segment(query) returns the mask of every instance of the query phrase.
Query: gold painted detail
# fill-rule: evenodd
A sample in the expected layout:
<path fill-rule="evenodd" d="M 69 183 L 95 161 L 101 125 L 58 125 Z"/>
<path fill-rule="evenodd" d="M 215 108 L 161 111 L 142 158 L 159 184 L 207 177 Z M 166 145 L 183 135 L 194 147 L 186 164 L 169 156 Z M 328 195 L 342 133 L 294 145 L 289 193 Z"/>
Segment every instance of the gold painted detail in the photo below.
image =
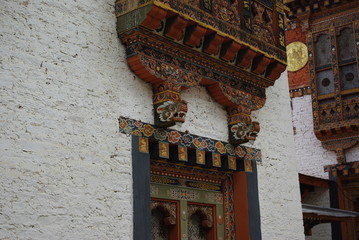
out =
<path fill-rule="evenodd" d="M 148 138 L 146 138 L 140 137 L 139 140 L 139 151 L 143 153 L 148 153 L 149 151 Z"/>
<path fill-rule="evenodd" d="M 229 169 L 234 170 L 236 170 L 236 158 L 231 156 L 228 157 L 229 165 Z"/>
<path fill-rule="evenodd" d="M 245 172 L 252 172 L 252 161 L 250 160 L 245 160 Z"/>
<path fill-rule="evenodd" d="M 220 11 L 220 15 L 221 19 L 225 21 L 229 21 L 230 19 L 228 11 L 226 8 L 222 8 Z"/>
<path fill-rule="evenodd" d="M 167 184 L 176 184 L 177 182 L 175 180 L 163 177 L 157 176 L 152 176 L 154 175 L 150 176 L 150 182 L 154 183 Z"/>
<path fill-rule="evenodd" d="M 159 156 L 163 158 L 169 158 L 169 144 L 164 142 L 160 142 L 159 145 Z"/>
<path fill-rule="evenodd" d="M 213 159 L 212 158 L 213 162 L 213 166 L 217 167 L 221 167 L 221 158 L 220 154 L 213 153 L 212 157 Z"/>
<path fill-rule="evenodd" d="M 221 187 L 217 185 L 209 184 L 198 182 L 189 182 L 187 183 L 189 187 L 191 187 L 207 190 L 214 190 L 218 191 L 221 190 Z"/>
<path fill-rule="evenodd" d="M 287 70 L 292 72 L 297 71 L 304 67 L 307 64 L 308 60 L 308 49 L 306 45 L 304 43 L 300 42 L 294 42 L 287 45 L 286 49 L 287 53 L 287 57 L 288 65 Z"/>

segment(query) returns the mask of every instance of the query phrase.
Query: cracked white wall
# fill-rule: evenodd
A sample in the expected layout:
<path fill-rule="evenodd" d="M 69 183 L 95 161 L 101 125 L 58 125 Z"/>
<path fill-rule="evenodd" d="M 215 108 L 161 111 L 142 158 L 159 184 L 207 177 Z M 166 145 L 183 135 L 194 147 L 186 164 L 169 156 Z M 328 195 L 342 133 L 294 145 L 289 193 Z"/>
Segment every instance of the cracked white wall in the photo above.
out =
<path fill-rule="evenodd" d="M 132 207 L 131 146 L 130 137 L 119 133 L 117 118 L 123 116 L 153 123 L 151 86 L 138 79 L 128 68 L 123 47 L 117 39 L 114 0 L 67 0 L 61 1 L 21 0 L 2 0 L 0 11 L 0 35 L 2 46 L 0 50 L 1 127 L 0 188 L 0 239 L 132 239 Z M 285 74 L 267 92 L 268 99 L 265 107 L 254 114 L 254 118 L 261 123 L 262 129 L 254 147 L 262 148 L 263 160 L 258 167 L 263 239 L 268 240 L 304 239 L 302 224 L 298 183 L 290 114 L 287 78 Z M 226 111 L 212 100 L 204 88 L 197 87 L 184 92 L 181 97 L 190 103 L 186 122 L 178 130 L 222 140 L 227 140 Z"/>

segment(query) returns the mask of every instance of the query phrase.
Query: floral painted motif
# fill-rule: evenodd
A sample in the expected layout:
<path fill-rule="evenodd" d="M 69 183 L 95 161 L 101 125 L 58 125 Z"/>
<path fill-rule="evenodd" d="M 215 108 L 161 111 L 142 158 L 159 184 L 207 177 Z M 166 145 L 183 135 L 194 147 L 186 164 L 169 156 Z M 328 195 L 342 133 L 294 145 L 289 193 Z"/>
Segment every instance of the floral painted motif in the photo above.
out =
<path fill-rule="evenodd" d="M 131 133 L 136 136 L 141 136 L 141 131 L 137 130 L 135 130 Z"/>
<path fill-rule="evenodd" d="M 119 123 L 120 128 L 125 129 L 127 126 L 128 125 L 126 120 L 122 119 L 121 119 Z"/>
<path fill-rule="evenodd" d="M 190 200 L 194 201 L 199 199 L 200 195 L 197 191 L 181 189 L 170 189 L 169 192 L 169 196 L 173 199 L 177 199 Z"/>
<path fill-rule="evenodd" d="M 141 127 L 141 132 L 143 132 L 144 136 L 148 137 L 152 136 L 152 135 L 154 131 L 154 127 L 148 124 L 146 124 L 142 129 Z"/>
<path fill-rule="evenodd" d="M 241 146 L 237 146 L 235 149 L 236 154 L 240 157 L 243 158 L 246 154 L 246 153 L 242 148 Z"/>
<path fill-rule="evenodd" d="M 134 124 L 135 127 L 140 128 L 144 125 L 142 124 L 144 123 L 136 121 Z"/>
<path fill-rule="evenodd" d="M 166 139 L 167 138 L 167 134 L 166 130 L 165 130 L 162 128 L 156 128 L 154 133 L 154 137 L 159 140 L 162 141 Z"/>
<path fill-rule="evenodd" d="M 225 147 L 227 151 L 230 155 L 235 155 L 235 153 L 234 146 L 230 144 L 226 144 Z"/>
<path fill-rule="evenodd" d="M 223 202 L 223 194 L 221 193 L 208 193 L 205 195 L 205 199 L 213 203 L 220 204 L 224 203 Z"/>
<path fill-rule="evenodd" d="M 168 135 L 168 141 L 171 143 L 175 143 L 179 142 L 179 140 L 181 136 L 181 134 L 177 131 L 171 131 Z"/>
<path fill-rule="evenodd" d="M 215 145 L 213 140 L 209 139 L 207 141 L 207 149 L 212 152 L 216 151 L 215 150 Z"/>
<path fill-rule="evenodd" d="M 192 136 L 188 134 L 184 134 L 181 139 L 180 143 L 184 146 L 187 147 L 191 146 L 192 142 L 193 142 L 193 138 Z"/>
<path fill-rule="evenodd" d="M 196 138 L 193 140 L 193 144 L 199 149 L 201 150 L 207 147 L 208 146 L 207 142 L 200 137 L 201 138 Z"/>
<path fill-rule="evenodd" d="M 193 72 L 184 70 L 185 69 L 178 68 L 163 62 L 160 62 L 160 60 L 154 60 L 154 59 L 143 56 L 140 57 L 142 63 L 147 69 L 150 73 L 159 78 L 164 79 L 169 82 L 173 82 L 179 85 L 188 87 L 197 86 L 202 80 L 202 76 Z"/>

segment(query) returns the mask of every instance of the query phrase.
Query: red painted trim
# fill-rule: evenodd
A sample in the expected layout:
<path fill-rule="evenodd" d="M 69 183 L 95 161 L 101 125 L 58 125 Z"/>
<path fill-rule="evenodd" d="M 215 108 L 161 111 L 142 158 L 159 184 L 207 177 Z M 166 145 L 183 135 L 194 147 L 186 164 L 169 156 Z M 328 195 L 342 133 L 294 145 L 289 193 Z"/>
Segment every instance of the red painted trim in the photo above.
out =
<path fill-rule="evenodd" d="M 208 229 L 206 239 L 209 240 L 216 240 L 217 238 L 217 226 L 216 209 L 216 205 L 210 204 L 201 203 L 195 202 L 187 202 L 187 205 L 193 205 L 204 206 L 211 207 L 213 210 L 212 214 L 213 218 L 213 223 L 212 221 L 213 226 L 212 227 Z"/>
<path fill-rule="evenodd" d="M 246 172 L 238 172 L 233 174 L 234 194 L 234 212 L 236 224 L 235 228 L 236 230 L 236 240 L 250 240 L 250 234 L 249 217 L 248 208 L 247 185 Z"/>
<path fill-rule="evenodd" d="M 158 28 L 159 27 L 162 20 L 163 19 L 166 17 L 167 13 L 167 11 L 154 5 L 153 5 L 151 9 L 144 20 L 141 24 L 142 25 L 148 28 L 153 30 Z"/>
<path fill-rule="evenodd" d="M 169 239 L 174 240 L 180 240 L 181 238 L 181 230 L 180 228 L 181 224 L 180 205 L 180 201 L 176 200 L 172 200 L 159 198 L 151 198 L 151 202 L 153 200 L 158 201 L 175 203 L 176 205 L 176 222 L 175 226 L 170 226 L 169 229 Z"/>

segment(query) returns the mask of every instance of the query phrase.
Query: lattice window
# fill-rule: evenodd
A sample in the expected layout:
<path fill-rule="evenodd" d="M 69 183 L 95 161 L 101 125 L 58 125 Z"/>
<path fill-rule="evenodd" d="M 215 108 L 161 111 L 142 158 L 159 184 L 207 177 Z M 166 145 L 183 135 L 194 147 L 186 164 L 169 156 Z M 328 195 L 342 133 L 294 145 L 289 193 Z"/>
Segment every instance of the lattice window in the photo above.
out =
<path fill-rule="evenodd" d="M 200 215 L 198 213 L 194 213 L 189 219 L 188 224 L 188 239 L 191 240 L 206 240 L 206 230 L 201 224 L 202 220 Z"/>
<path fill-rule="evenodd" d="M 169 231 L 168 226 L 165 225 L 164 220 L 164 215 L 161 211 L 160 209 L 156 208 L 151 211 L 152 232 L 152 240 L 168 240 L 169 238 Z"/>
<path fill-rule="evenodd" d="M 313 111 L 315 130 L 317 137 L 322 140 L 333 139 L 337 136 L 343 133 L 348 134 L 357 131 L 357 126 L 356 122 L 359 117 L 359 90 L 358 57 L 358 33 L 354 24 L 349 22 L 348 24 L 328 25 L 327 29 L 319 27 L 320 31 L 309 34 L 308 39 L 308 47 L 310 54 L 310 69 L 312 81 L 313 93 Z"/>

